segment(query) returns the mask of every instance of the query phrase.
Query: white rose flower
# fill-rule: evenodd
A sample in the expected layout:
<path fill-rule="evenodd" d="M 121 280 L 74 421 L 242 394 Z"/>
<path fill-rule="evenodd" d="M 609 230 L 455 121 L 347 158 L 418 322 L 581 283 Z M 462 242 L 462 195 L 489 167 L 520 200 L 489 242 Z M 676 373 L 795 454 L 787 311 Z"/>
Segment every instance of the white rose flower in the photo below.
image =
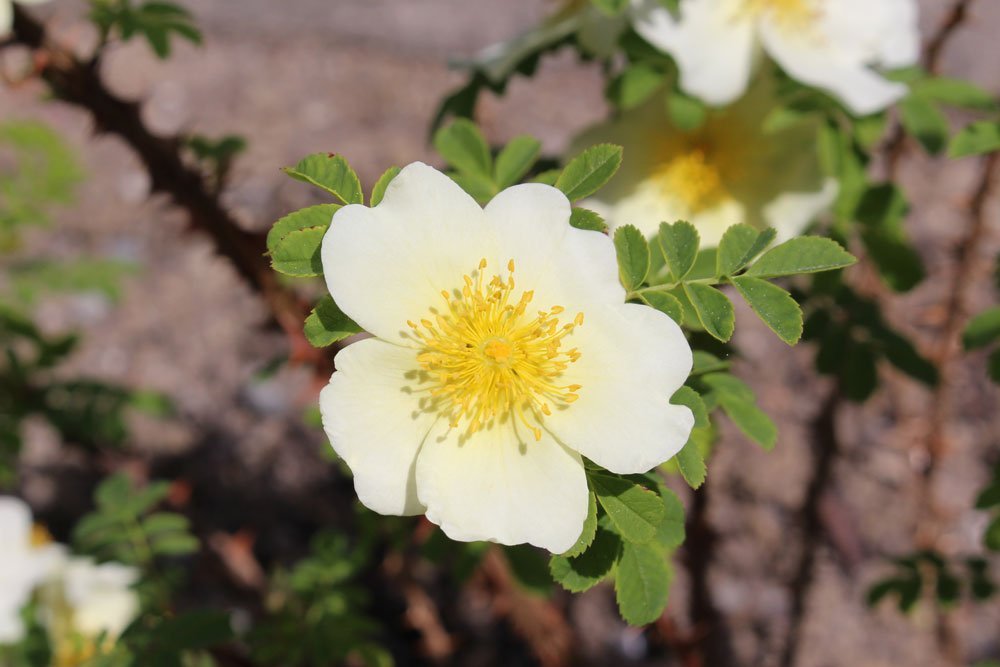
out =
<path fill-rule="evenodd" d="M 693 355 L 679 327 L 667 316 L 648 307 L 624 303 L 613 244 L 606 235 L 570 227 L 570 203 L 560 191 L 542 184 L 516 185 L 498 194 L 484 210 L 447 176 L 419 162 L 402 169 L 377 207 L 347 206 L 337 211 L 321 248 L 327 286 L 341 309 L 375 337 L 348 346 L 336 356 L 337 371 L 319 397 L 323 423 L 334 448 L 353 471 L 358 497 L 369 509 L 388 515 L 424 514 L 454 540 L 533 544 L 560 553 L 577 541 L 587 513 L 588 490 L 582 455 L 616 473 L 642 473 L 670 458 L 684 445 L 694 422 L 689 409 L 668 402 L 690 372 Z"/>
<path fill-rule="evenodd" d="M 139 579 L 138 569 L 113 562 L 97 564 L 89 557 L 70 557 L 65 559 L 49 579 L 40 596 L 40 617 L 51 639 L 57 665 L 78 665 L 110 650 L 119 636 L 139 613 L 140 603 L 137 593 L 131 588 Z"/>
<path fill-rule="evenodd" d="M 660 222 L 689 221 L 698 229 L 703 248 L 716 246 L 728 227 L 741 222 L 760 228 L 775 227 L 778 243 L 803 232 L 816 215 L 828 208 L 837 195 L 836 181 L 822 176 L 816 151 L 816 121 L 806 120 L 768 133 L 764 127 L 765 118 L 775 107 L 772 81 L 759 78 L 748 95 L 724 110 L 710 111 L 704 123 L 694 131 L 685 131 L 671 125 L 662 96 L 656 96 L 640 107 L 623 113 L 616 119 L 586 131 L 573 143 L 582 147 L 607 141 L 624 146 L 626 159 L 617 175 L 592 199 L 582 204 L 602 214 L 612 227 L 633 224 L 648 237 L 656 234 Z"/>
<path fill-rule="evenodd" d="M 0 0 L 0 38 L 7 36 L 11 32 L 13 24 L 13 4 L 14 0 Z M 20 4 L 30 5 L 35 4 L 40 4 L 49 0 L 15 0 Z"/>
<path fill-rule="evenodd" d="M 899 68 L 916 64 L 920 50 L 916 0 L 682 0 L 678 19 L 658 0 L 631 0 L 631 20 L 636 31 L 652 45 L 672 55 L 679 66 L 681 88 L 713 105 L 726 105 L 739 97 L 747 88 L 761 48 L 792 77 L 808 85 L 826 90 L 842 100 L 853 113 L 864 115 L 880 111 L 906 94 L 905 85 L 887 80 L 870 67 Z"/>
<path fill-rule="evenodd" d="M 56 567 L 63 553 L 61 547 L 52 543 L 44 529 L 33 527 L 30 508 L 22 501 L 14 497 L 0 495 L 0 535 L 3 541 L 0 545 L 0 645 L 17 643 L 23 638 L 25 629 L 19 613 L 31 597 L 33 591 Z"/>

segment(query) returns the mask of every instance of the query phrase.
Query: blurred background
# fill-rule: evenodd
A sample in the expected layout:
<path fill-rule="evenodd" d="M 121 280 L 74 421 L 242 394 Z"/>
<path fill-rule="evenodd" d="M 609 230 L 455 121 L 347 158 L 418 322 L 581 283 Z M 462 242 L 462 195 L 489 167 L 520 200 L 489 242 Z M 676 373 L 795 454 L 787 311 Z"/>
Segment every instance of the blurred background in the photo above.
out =
<path fill-rule="evenodd" d="M 830 419 L 821 419 L 829 381 L 815 378 L 808 344 L 789 351 L 744 308 L 739 312 L 737 373 L 752 385 L 780 432 L 776 450 L 765 454 L 726 423 L 703 495 L 676 486 L 701 523 L 689 526 L 687 567 L 678 566 L 667 615 L 651 630 L 628 629 L 619 619 L 607 584 L 579 596 L 536 597 L 490 559 L 463 584 L 400 552 L 376 551 L 361 581 L 381 642 L 401 665 L 664 664 L 933 666 L 972 663 L 1000 654 L 1000 603 L 963 601 L 942 615 L 926 604 L 902 615 L 893 603 L 865 604 L 870 586 L 895 571 L 889 559 L 929 543 L 949 558 L 979 553 L 989 514 L 972 509 L 1000 445 L 998 391 L 983 371 L 985 355 L 961 353 L 947 319 L 950 291 L 982 169 L 977 160 L 946 160 L 904 146 L 897 177 L 913 203 L 907 225 L 930 277 L 909 293 L 882 298 L 885 318 L 943 367 L 944 383 L 932 390 L 885 368 L 878 394 L 863 405 L 841 404 Z M 93 456 L 44 419 L 25 419 L 18 491 L 63 541 L 102 476 L 113 470 L 172 481 L 168 503 L 188 516 L 206 548 L 193 561 L 182 604 L 252 615 L 263 602 L 269 572 L 302 557 L 317 529 L 357 530 L 351 489 L 338 470 L 312 408 L 323 382 L 305 345 L 278 327 L 262 294 L 165 195 L 153 193 L 150 172 L 120 138 L 103 133 L 79 106 L 45 100 L 46 85 L 31 79 L 0 88 L 0 119 L 43 121 L 71 144 L 85 174 L 70 204 L 52 209 L 52 226 L 26 231 L 19 248 L 1 259 L 114 260 L 115 288 L 41 294 L 32 306 L 36 324 L 48 335 L 79 331 L 80 344 L 57 370 L 61 377 L 86 377 L 164 397 L 169 410 L 127 410 L 124 444 Z M 114 94 L 141 102 L 141 119 L 155 135 L 242 136 L 248 145 L 231 166 L 220 203 L 244 230 L 262 232 L 288 211 L 321 201 L 313 191 L 278 171 L 309 153 L 331 150 L 347 157 L 368 189 L 385 167 L 419 160 L 440 164 L 426 137 L 440 99 L 465 79 L 448 64 L 532 27 L 553 9 L 542 0 L 288 0 L 187 0 L 205 40 L 201 47 L 176 39 L 169 60 L 158 60 L 143 41 L 114 45 L 106 53 L 100 77 Z M 545 154 L 560 154 L 576 132 L 607 115 L 600 68 L 565 51 L 544 58 L 535 78 L 514 78 L 505 96 L 484 95 L 476 118 L 494 145 L 526 132 L 542 139 Z M 1000 4 L 973 1 L 940 54 L 940 70 L 1000 94 Z M 992 195 L 985 203 L 985 224 L 968 258 L 962 307 L 975 314 L 996 300 L 991 274 L 1000 245 L 1000 212 Z M 30 10 L 69 52 L 89 53 L 97 38 L 82 2 L 57 0 Z M 932 36 L 951 15 L 950 1 L 921 2 L 921 32 Z M 686 661 L 684 644 L 702 642 L 708 628 L 728 657 Z M 932 476 L 925 477 L 929 437 L 944 443 Z M 8 65 L 27 55 L 6 49 L 0 59 Z M 836 438 L 837 456 L 821 456 L 828 438 Z M 803 577 L 803 553 L 813 560 Z"/>

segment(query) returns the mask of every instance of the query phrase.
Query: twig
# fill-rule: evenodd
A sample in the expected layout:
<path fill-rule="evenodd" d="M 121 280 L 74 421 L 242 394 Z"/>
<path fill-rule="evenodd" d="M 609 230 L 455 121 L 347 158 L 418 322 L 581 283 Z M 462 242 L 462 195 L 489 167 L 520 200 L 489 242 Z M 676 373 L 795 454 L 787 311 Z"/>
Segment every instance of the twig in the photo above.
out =
<path fill-rule="evenodd" d="M 941 56 L 946 45 L 955 32 L 966 20 L 972 0 L 956 0 L 943 21 L 928 41 L 921 60 L 925 71 L 935 75 L 939 73 Z M 901 158 L 905 154 L 908 143 L 906 134 L 901 124 L 897 122 L 883 147 L 883 154 L 885 158 L 887 180 L 894 180 L 895 175 Z"/>
<path fill-rule="evenodd" d="M 191 227 L 207 234 L 213 242 L 218 253 L 228 259 L 238 272 L 266 303 L 274 320 L 292 337 L 293 345 L 302 338 L 301 327 L 309 306 L 280 283 L 265 257 L 266 247 L 264 235 L 243 231 L 207 185 L 201 173 L 184 162 L 181 153 L 182 141 L 176 137 L 159 137 L 152 134 L 142 121 L 139 104 L 119 98 L 107 89 L 99 75 L 99 56 L 85 63 L 49 40 L 43 27 L 15 4 L 14 9 L 13 40 L 46 55 L 37 59 L 39 76 L 47 83 L 57 98 L 87 110 L 91 115 L 98 131 L 118 136 L 137 154 L 150 176 L 152 191 L 166 194 L 188 214 Z M 321 353 L 312 353 L 311 361 L 324 370 L 328 363 Z M 300 357 L 308 349 L 297 346 Z"/>
<path fill-rule="evenodd" d="M 800 644 L 802 628 L 804 624 L 806 600 L 814 577 L 816 554 L 824 532 L 820 507 L 822 497 L 830 483 L 836 458 L 840 449 L 836 426 L 836 417 L 841 401 L 840 389 L 834 386 L 811 425 L 811 436 L 814 452 L 813 476 L 809 483 L 800 516 L 800 523 L 803 534 L 802 549 L 795 575 L 791 583 L 790 626 L 780 664 L 784 667 L 792 667 Z"/>

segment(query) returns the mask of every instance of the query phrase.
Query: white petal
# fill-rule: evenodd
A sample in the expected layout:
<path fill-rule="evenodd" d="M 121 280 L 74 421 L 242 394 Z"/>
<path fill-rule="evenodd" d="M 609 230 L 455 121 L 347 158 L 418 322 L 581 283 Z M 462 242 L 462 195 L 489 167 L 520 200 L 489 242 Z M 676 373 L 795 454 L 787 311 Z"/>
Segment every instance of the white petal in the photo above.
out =
<path fill-rule="evenodd" d="M 4 535 L 5 549 L 23 550 L 30 547 L 30 538 L 32 526 L 32 517 L 30 508 L 21 500 L 12 496 L 0 496 L 0 535 Z"/>
<path fill-rule="evenodd" d="M 6 607 L 3 602 L 0 602 L 0 646 L 18 643 L 24 637 L 25 631 L 24 625 L 20 615 L 20 604 L 16 607 Z"/>
<path fill-rule="evenodd" d="M 854 114 L 865 115 L 880 111 L 905 95 L 907 91 L 906 85 L 888 80 L 869 68 L 870 64 L 876 64 L 881 50 L 879 39 L 890 39 L 896 34 L 891 28 L 883 35 L 872 34 L 865 26 L 868 17 L 865 10 L 860 9 L 853 14 L 847 13 L 839 2 L 826 4 L 821 22 L 809 29 L 793 30 L 765 17 L 760 21 L 760 33 L 765 49 L 788 74 L 802 82 L 827 90 L 839 98 Z M 856 0 L 847 3 L 856 6 Z"/>
<path fill-rule="evenodd" d="M 576 229 L 569 224 L 571 209 L 569 201 L 562 192 L 553 187 L 541 184 L 524 184 L 511 187 L 498 194 L 486 207 L 486 213 L 495 235 L 500 259 L 505 265 L 508 258 L 515 261 L 515 281 L 519 289 L 536 291 L 535 303 L 540 309 L 560 304 L 568 308 L 570 303 L 585 300 L 592 300 L 622 303 L 626 294 L 619 282 L 616 256 L 612 244 L 607 237 L 596 232 Z"/>
<path fill-rule="evenodd" d="M 764 208 L 764 216 L 770 226 L 775 228 L 777 235 L 775 242 L 780 243 L 803 233 L 811 222 L 835 201 L 838 191 L 838 183 L 832 179 L 828 179 L 819 192 L 791 192 L 780 195 Z"/>
<path fill-rule="evenodd" d="M 684 446 L 693 426 L 693 415 L 688 408 L 670 404 L 669 399 L 685 381 L 692 367 L 692 352 L 678 325 L 666 315 L 646 306 L 633 303 L 587 311 L 584 324 L 569 339 L 583 354 L 563 375 L 565 382 L 582 384 L 578 400 L 545 418 L 545 427 L 562 442 L 610 471 L 623 474 L 644 472 L 669 459 Z"/>
<path fill-rule="evenodd" d="M 567 550 L 579 537 L 587 513 L 588 489 L 581 458 L 544 434 L 541 441 L 519 439 L 509 422 L 476 433 L 460 443 L 457 431 L 449 431 L 446 424 L 435 428 L 417 458 L 417 489 L 421 500 L 427 507 L 426 516 L 452 539 L 460 541 L 487 540 L 509 545 L 528 543 L 558 553 Z"/>
<path fill-rule="evenodd" d="M 736 99 L 746 90 L 753 69 L 756 46 L 753 15 L 741 9 L 741 2 L 732 0 L 689 0 L 680 4 L 680 20 L 675 20 L 666 7 L 658 0 L 632 0 L 631 11 L 632 26 L 649 43 L 674 57 L 680 70 L 682 90 L 713 105 L 724 105 Z"/>
<path fill-rule="evenodd" d="M 492 257 L 485 216 L 478 204 L 447 176 L 421 163 L 413 163 L 402 170 L 390 184 L 381 203 L 373 209 L 358 205 L 345 206 L 336 213 L 322 244 L 322 259 L 327 286 L 336 303 L 364 329 L 387 341 L 406 345 L 407 319 L 417 320 L 442 303 L 441 291 L 461 286 L 462 276 L 473 271 L 482 257 Z"/>
<path fill-rule="evenodd" d="M 13 24 L 13 8 L 11 2 L 8 0 L 0 0 L 0 37 L 5 37 L 11 32 Z M 3 633 L 3 627 L 0 625 L 0 633 Z"/>
<path fill-rule="evenodd" d="M 367 339 L 349 345 L 337 354 L 335 361 L 337 370 L 319 397 L 324 427 L 334 449 L 352 470 L 358 497 L 365 506 L 379 513 L 393 515 L 419 514 L 424 510 L 415 494 L 413 461 L 435 418 L 419 409 L 419 393 L 412 393 L 419 371 L 415 350 L 392 345 L 376 339 Z"/>

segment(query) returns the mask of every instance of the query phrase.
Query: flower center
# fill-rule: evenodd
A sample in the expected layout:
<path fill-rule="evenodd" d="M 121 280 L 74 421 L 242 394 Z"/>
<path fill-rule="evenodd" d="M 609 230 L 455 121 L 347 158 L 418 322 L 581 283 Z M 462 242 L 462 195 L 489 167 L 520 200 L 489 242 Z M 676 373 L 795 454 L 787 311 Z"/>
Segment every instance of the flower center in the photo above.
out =
<path fill-rule="evenodd" d="M 36 548 L 43 547 L 53 542 L 53 538 L 51 534 L 45 526 L 37 523 L 34 523 L 32 527 L 29 541 L 31 546 Z"/>
<path fill-rule="evenodd" d="M 766 14 L 778 24 L 787 29 L 803 28 L 811 24 L 816 15 L 816 10 L 809 5 L 813 4 L 808 0 L 745 0 L 745 10 L 756 16 Z"/>
<path fill-rule="evenodd" d="M 703 149 L 699 148 L 673 156 L 658 169 L 655 177 L 666 195 L 680 198 L 688 208 L 695 212 L 705 209 L 718 201 L 726 192 L 719 167 L 711 162 Z"/>
<path fill-rule="evenodd" d="M 498 275 L 486 282 L 485 275 L 487 263 L 483 258 L 472 275 L 464 275 L 461 289 L 441 292 L 445 307 L 431 310 L 431 318 L 407 322 L 422 347 L 417 356 L 420 366 L 431 377 L 429 408 L 446 416 L 452 429 L 465 422 L 467 436 L 496 422 L 515 418 L 540 441 L 542 421 L 554 408 L 563 408 L 578 399 L 580 384 L 563 385 L 559 380 L 565 370 L 582 356 L 576 348 L 564 350 L 562 343 L 585 318 L 579 312 L 570 323 L 560 324 L 559 317 L 566 309 L 557 305 L 528 315 L 528 308 L 533 298 L 533 291 L 523 291 L 515 301 L 514 260 L 509 260 L 506 280 Z"/>

